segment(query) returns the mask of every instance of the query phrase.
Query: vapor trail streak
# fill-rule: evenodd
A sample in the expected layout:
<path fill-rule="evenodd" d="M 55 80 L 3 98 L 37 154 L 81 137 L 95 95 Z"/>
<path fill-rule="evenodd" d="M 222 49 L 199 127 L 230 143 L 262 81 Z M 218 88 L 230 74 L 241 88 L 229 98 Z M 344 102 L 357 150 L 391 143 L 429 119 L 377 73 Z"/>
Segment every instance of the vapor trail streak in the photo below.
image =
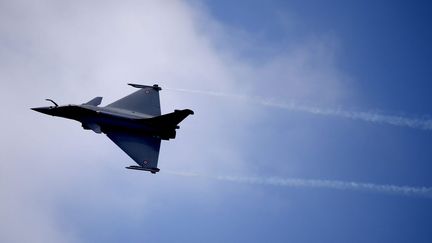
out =
<path fill-rule="evenodd" d="M 168 90 L 192 93 L 215 96 L 232 98 L 262 105 L 274 107 L 292 111 L 304 112 L 312 114 L 339 117 L 369 122 L 387 124 L 396 126 L 400 126 L 426 130 L 432 130 L 432 119 L 411 118 L 402 116 L 381 114 L 374 112 L 368 112 L 350 111 L 339 109 L 331 109 L 301 105 L 292 102 L 286 103 L 260 97 L 256 97 L 218 92 L 197 90 L 185 89 L 166 89 Z"/>
<path fill-rule="evenodd" d="M 340 190 L 361 191 L 380 193 L 387 194 L 392 194 L 404 196 L 423 197 L 432 199 L 432 187 L 416 187 L 406 186 L 384 185 L 369 183 L 351 182 L 332 180 L 301 179 L 297 178 L 260 177 L 251 177 L 229 176 L 213 176 L 187 172 L 165 171 L 163 172 L 179 176 L 194 177 L 240 183 L 277 186 L 299 188 L 315 188 Z"/>

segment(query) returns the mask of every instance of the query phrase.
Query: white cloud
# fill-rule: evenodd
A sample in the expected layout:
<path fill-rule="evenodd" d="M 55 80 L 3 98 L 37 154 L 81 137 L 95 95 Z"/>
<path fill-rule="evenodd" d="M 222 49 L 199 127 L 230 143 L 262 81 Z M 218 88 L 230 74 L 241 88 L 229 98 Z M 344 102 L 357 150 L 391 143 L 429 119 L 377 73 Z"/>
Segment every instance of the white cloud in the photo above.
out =
<path fill-rule="evenodd" d="M 120 188 L 138 188 L 143 179 L 151 185 L 168 182 L 142 174 L 125 173 L 123 168 L 130 159 L 105 138 L 80 129 L 80 125 L 75 122 L 43 116 L 27 109 L 34 106 L 44 105 L 41 99 L 50 97 L 61 103 L 81 103 L 99 95 L 105 96 L 103 105 L 133 91 L 125 82 L 149 83 L 158 82 L 161 86 L 222 91 L 242 89 L 247 94 L 265 90 L 264 94 L 289 95 L 301 99 L 314 99 L 331 102 L 343 96 L 345 88 L 343 84 L 344 76 L 339 73 L 333 61 L 333 46 L 317 40 L 258 62 L 243 58 L 235 53 L 236 46 L 244 46 L 242 38 L 225 38 L 226 28 L 206 14 L 202 7 L 179 1 L 62 1 L 12 1 L 2 2 L 0 6 L 0 76 L 1 84 L 0 99 L 6 106 L 0 124 L 4 129 L 1 140 L 0 189 L 7 197 L 1 207 L 0 240 L 10 242 L 59 242 L 80 241 L 79 225 L 65 222 L 59 211 L 65 201 L 72 200 L 89 210 L 111 210 L 115 208 L 133 217 L 131 212 L 147 202 L 145 194 L 122 201 Z M 176 108 L 192 108 L 197 114 L 182 123 L 177 140 L 162 143 L 160 166 L 162 171 L 167 168 L 188 170 L 192 168 L 201 171 L 247 171 L 247 165 L 243 163 L 242 133 L 247 133 L 247 123 L 257 114 L 248 104 L 235 104 L 162 90 L 163 112 L 169 112 Z M 103 209 L 97 208 L 100 201 L 106 202 Z M 158 193 L 149 186 L 149 192 Z"/>

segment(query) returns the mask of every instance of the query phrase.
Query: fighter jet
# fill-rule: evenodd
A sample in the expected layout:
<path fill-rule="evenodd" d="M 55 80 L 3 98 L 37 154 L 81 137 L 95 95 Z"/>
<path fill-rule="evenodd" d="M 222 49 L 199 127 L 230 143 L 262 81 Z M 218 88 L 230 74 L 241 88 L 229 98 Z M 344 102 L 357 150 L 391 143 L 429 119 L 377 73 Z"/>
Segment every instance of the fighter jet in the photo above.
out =
<path fill-rule="evenodd" d="M 176 129 L 181 128 L 177 125 L 188 116 L 195 113 L 190 109 L 178 110 L 161 116 L 159 92 L 162 88 L 157 85 L 150 86 L 135 84 L 128 84 L 131 86 L 139 89 L 139 90 L 104 107 L 99 107 L 103 97 L 97 97 L 84 104 L 78 105 L 68 105 L 60 106 L 50 98 L 45 100 L 52 102 L 53 106 L 45 107 L 31 108 L 32 110 L 46 114 L 65 118 L 75 120 L 81 123 L 83 128 L 87 130 L 91 130 L 98 134 L 103 133 L 135 161 L 139 166 L 132 165 L 125 168 L 130 169 L 148 171 L 154 174 L 161 170 L 157 167 L 161 140 L 167 140 L 176 138 Z"/>

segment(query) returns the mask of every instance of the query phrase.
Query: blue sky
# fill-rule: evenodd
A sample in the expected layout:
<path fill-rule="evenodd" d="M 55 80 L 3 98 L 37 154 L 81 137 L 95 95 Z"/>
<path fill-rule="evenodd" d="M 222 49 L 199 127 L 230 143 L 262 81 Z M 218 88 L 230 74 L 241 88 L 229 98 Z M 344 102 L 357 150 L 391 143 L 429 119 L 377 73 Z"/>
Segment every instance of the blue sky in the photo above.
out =
<path fill-rule="evenodd" d="M 340 68 L 356 79 L 356 89 L 369 103 L 366 104 L 376 109 L 376 104 L 380 104 L 381 109 L 400 111 L 410 111 L 420 115 L 430 112 L 427 102 L 428 81 L 431 50 L 428 46 L 432 37 L 426 25 L 429 21 L 428 10 L 430 6 L 425 2 L 419 1 L 414 4 L 403 1 L 358 1 L 354 2 L 340 1 L 332 1 L 328 2 L 312 1 L 308 2 L 300 1 L 252 1 L 231 3 L 230 1 L 207 1 L 210 11 L 218 20 L 247 32 L 252 35 L 256 34 L 264 46 L 270 45 L 274 48 L 283 49 L 295 42 L 300 42 L 314 36 L 327 35 L 337 39 L 340 45 L 337 61 Z M 383 88 L 389 97 L 383 95 Z"/>
<path fill-rule="evenodd" d="M 1 140 L 0 187 L 3 200 L 0 210 L 0 242 L 322 242 L 431 242 L 432 200 L 427 197 L 385 193 L 374 190 L 337 189 L 306 186 L 282 186 L 218 179 L 214 176 L 252 177 L 264 179 L 272 177 L 324 180 L 431 188 L 432 130 L 391 124 L 386 117 L 383 122 L 369 122 L 337 115 L 319 115 L 300 109 L 288 109 L 262 104 L 269 100 L 282 104 L 293 103 L 322 111 L 326 109 L 366 113 L 369 118 L 377 114 L 431 122 L 431 38 L 429 4 L 421 1 L 414 3 L 399 1 L 188 1 L 69 1 L 59 2 L 46 0 L 41 2 L 5 1 L 0 3 L 0 63 L 1 97 L 8 115 L 0 120 L 4 135 Z M 133 91 L 126 86 L 127 82 L 150 84 L 157 82 L 163 89 L 161 95 L 162 111 L 166 113 L 178 108 L 192 108 L 196 114 L 183 122 L 175 140 L 162 143 L 158 174 L 137 173 L 122 168 L 132 161 L 103 136 L 82 130 L 79 123 L 35 114 L 27 108 L 43 105 L 43 98 L 52 98 L 59 103 L 82 103 L 96 96 L 103 96 L 105 105 Z M 171 172 L 196 173 L 203 176 L 180 176 Z M 202 93 L 176 91 L 171 89 L 198 90 Z M 223 95 L 208 95 L 206 91 L 217 92 Z"/>

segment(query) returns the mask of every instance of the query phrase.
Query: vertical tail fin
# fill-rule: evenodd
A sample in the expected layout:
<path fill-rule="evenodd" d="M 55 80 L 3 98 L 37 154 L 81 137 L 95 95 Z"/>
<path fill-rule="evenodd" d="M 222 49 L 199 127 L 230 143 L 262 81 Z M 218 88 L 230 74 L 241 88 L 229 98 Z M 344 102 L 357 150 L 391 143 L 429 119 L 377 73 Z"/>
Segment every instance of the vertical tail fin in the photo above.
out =
<path fill-rule="evenodd" d="M 146 122 L 150 122 L 158 125 L 159 126 L 170 128 L 177 128 L 179 123 L 184 120 L 187 116 L 195 114 L 192 110 L 188 109 L 183 109 L 185 110 L 175 110 L 174 112 L 159 116 L 147 119 L 145 119 Z"/>

